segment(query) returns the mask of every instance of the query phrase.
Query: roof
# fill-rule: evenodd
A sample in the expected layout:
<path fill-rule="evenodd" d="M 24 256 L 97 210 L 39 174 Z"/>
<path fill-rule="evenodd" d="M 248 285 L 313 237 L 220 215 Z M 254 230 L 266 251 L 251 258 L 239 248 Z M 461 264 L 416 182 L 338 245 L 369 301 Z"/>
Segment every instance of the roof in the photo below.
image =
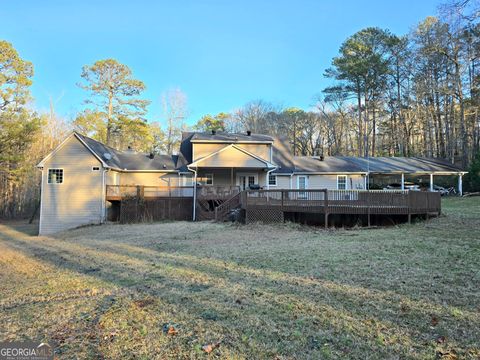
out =
<path fill-rule="evenodd" d="M 195 133 L 191 132 L 182 132 L 182 137 L 180 145 L 180 154 L 182 154 L 187 163 L 191 163 L 193 160 L 193 151 L 191 141 L 191 139 Z"/>
<path fill-rule="evenodd" d="M 412 157 L 372 157 L 368 158 L 349 156 L 326 156 L 323 160 L 319 157 L 311 156 L 291 156 L 289 139 L 283 138 L 275 138 L 265 135 L 251 134 L 253 135 L 220 133 L 214 134 L 186 132 L 182 134 L 182 141 L 180 147 L 180 153 L 176 155 L 154 155 L 152 159 L 148 154 L 138 153 L 130 151 L 119 151 L 100 142 L 78 133 L 73 132 L 53 151 L 39 163 L 39 167 L 61 147 L 70 137 L 75 136 L 106 166 L 123 171 L 170 171 L 189 172 L 187 165 L 192 163 L 192 142 L 195 138 L 200 141 L 205 140 L 224 142 L 231 144 L 220 150 L 197 161 L 202 161 L 229 148 L 234 148 L 252 157 L 266 163 L 268 169 L 276 165 L 275 174 L 310 173 L 369 173 L 388 174 L 395 173 L 426 174 L 430 173 L 449 174 L 466 173 L 462 169 L 443 159 Z M 247 151 L 236 146 L 236 142 L 243 143 L 245 138 L 255 139 L 251 142 L 264 142 L 273 143 L 273 164 L 256 156 Z M 232 142 L 232 138 L 237 139 Z"/>
<path fill-rule="evenodd" d="M 371 157 L 367 158 L 348 156 L 328 156 L 321 160 L 320 157 L 309 156 L 294 157 L 294 168 L 289 169 L 292 172 L 308 172 L 331 173 L 376 173 L 380 174 L 401 173 L 460 173 L 465 172 L 461 169 L 445 160 L 441 159 L 414 157 Z"/>
<path fill-rule="evenodd" d="M 98 157 L 110 167 L 121 170 L 134 171 L 161 171 L 176 170 L 178 160 L 179 156 L 175 155 L 154 155 L 153 159 L 147 154 L 130 151 L 120 151 L 110 147 L 100 142 L 85 136 L 78 133 L 74 134 L 87 145 L 90 150 Z"/>
<path fill-rule="evenodd" d="M 372 157 L 368 158 L 358 157 L 339 157 L 352 163 L 371 173 L 430 173 L 434 172 L 441 173 L 456 173 L 465 172 L 465 171 L 444 159 L 415 157 Z"/>
<path fill-rule="evenodd" d="M 320 157 L 309 156 L 311 157 L 296 156 L 298 157 L 294 157 L 295 172 L 311 172 L 334 173 L 361 173 L 366 171 L 360 166 L 351 161 L 347 158 L 331 156 L 325 157 L 322 161 Z"/>
<path fill-rule="evenodd" d="M 241 143 L 249 142 L 262 143 L 271 143 L 275 140 L 271 136 L 260 134 L 255 134 L 251 133 L 249 136 L 247 133 L 235 133 L 217 132 L 213 135 L 212 132 L 195 132 L 191 138 L 191 142 L 226 142 L 230 143 L 234 142 Z"/>
<path fill-rule="evenodd" d="M 274 171 L 277 174 L 289 174 L 293 172 L 294 166 L 294 162 L 292 154 L 290 148 L 290 143 L 286 137 L 278 137 L 274 138 L 273 149 L 272 156 L 273 154 L 273 163 L 279 167 Z"/>

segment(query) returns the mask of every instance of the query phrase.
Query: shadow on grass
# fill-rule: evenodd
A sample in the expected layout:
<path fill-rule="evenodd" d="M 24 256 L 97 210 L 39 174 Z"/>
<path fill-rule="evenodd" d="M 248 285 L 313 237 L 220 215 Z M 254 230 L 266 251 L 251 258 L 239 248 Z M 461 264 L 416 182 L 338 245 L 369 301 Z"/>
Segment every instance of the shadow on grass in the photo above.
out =
<path fill-rule="evenodd" d="M 277 354 L 289 356 L 314 356 L 322 353 L 324 344 L 330 344 L 333 352 L 349 358 L 353 347 L 359 355 L 375 351 L 380 359 L 395 354 L 427 356 L 434 353 L 435 332 L 430 329 L 429 318 L 430 313 L 442 313 L 446 308 L 433 304 L 411 300 L 404 296 L 297 276 L 273 270 L 257 269 L 217 259 L 199 257 L 183 254 L 162 252 L 147 247 L 102 240 L 88 244 L 51 238 L 25 239 L 11 231 L 3 236 L 9 245 L 17 250 L 58 267 L 80 274 L 95 277 L 119 287 L 124 293 L 137 297 L 150 296 L 158 298 L 169 307 L 175 320 L 187 322 L 193 329 L 199 321 L 206 326 L 214 325 L 223 329 L 215 336 L 225 336 L 227 346 L 237 353 L 252 356 L 258 355 L 258 348 L 270 356 Z M 456 341 L 458 333 L 450 343 L 460 354 L 468 351 L 468 342 Z M 466 318 L 472 314 L 466 312 L 465 318 L 456 321 L 469 332 L 475 324 Z M 248 339 L 248 344 L 241 340 L 245 335 Z"/>

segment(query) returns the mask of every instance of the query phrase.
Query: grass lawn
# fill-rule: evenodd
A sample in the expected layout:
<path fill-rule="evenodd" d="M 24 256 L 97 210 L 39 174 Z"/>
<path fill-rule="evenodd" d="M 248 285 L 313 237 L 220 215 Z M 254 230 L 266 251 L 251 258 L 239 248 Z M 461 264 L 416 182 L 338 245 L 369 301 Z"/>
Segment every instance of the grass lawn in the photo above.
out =
<path fill-rule="evenodd" d="M 0 340 L 44 340 L 55 343 L 59 358 L 134 358 L 139 359 L 170 358 L 289 359 L 386 359 L 480 358 L 480 197 L 462 199 L 446 199 L 443 204 L 444 215 L 429 221 L 395 227 L 328 231 L 289 224 L 242 226 L 227 224 L 174 222 L 143 225 L 111 225 L 87 227 L 49 237 L 31 236 L 36 229 L 22 223 L 0 224 Z"/>

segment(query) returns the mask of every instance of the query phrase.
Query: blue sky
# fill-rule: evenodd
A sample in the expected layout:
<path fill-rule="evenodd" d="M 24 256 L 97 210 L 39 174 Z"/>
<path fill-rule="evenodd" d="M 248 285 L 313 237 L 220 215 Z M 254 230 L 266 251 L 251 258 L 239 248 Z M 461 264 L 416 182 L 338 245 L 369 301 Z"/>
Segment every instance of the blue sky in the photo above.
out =
<path fill-rule="evenodd" d="M 190 124 L 206 113 L 228 112 L 252 100 L 261 99 L 285 106 L 295 106 L 308 109 L 314 98 L 330 81 L 322 76 L 344 40 L 357 31 L 368 26 L 387 28 L 397 34 L 404 34 L 428 15 L 435 15 L 438 2 L 433 0 L 371 1 L 340 0 L 294 1 L 255 0 L 235 1 L 122 1 L 23 1 L 3 1 L 0 10 L 0 38 L 12 43 L 23 58 L 33 62 L 36 70 L 32 90 L 36 108 L 41 111 L 48 109 L 50 96 L 54 99 L 56 111 L 68 120 L 82 109 L 86 93 L 75 85 L 80 81 L 81 67 L 97 60 L 112 57 L 130 66 L 136 78 L 143 80 L 148 88 L 144 96 L 152 101 L 148 116 L 148 120 L 159 120 L 161 115 L 160 95 L 169 88 L 180 88 L 188 97 Z"/>

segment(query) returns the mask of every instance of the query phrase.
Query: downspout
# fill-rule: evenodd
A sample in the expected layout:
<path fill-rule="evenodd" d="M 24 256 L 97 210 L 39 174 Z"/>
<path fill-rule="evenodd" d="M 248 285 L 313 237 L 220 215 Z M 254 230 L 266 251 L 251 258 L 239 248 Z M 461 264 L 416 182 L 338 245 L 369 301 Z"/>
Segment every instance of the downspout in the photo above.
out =
<path fill-rule="evenodd" d="M 42 166 L 41 171 L 41 181 L 40 200 L 39 219 L 39 234 L 38 234 L 40 237 L 42 230 L 42 209 L 43 205 L 44 189 L 44 169 Z"/>
<path fill-rule="evenodd" d="M 276 167 L 272 168 L 272 169 L 267 171 L 266 178 L 266 187 L 268 191 L 269 189 L 269 177 L 270 173 L 276 170 L 278 168 Z"/>
<path fill-rule="evenodd" d="M 187 166 L 188 170 L 194 173 L 193 190 L 193 213 L 192 218 L 194 222 L 196 219 L 196 207 L 197 189 L 197 167 L 195 170 Z"/>
<path fill-rule="evenodd" d="M 105 177 L 106 173 L 110 170 L 107 168 L 106 170 L 104 167 L 102 177 L 102 208 L 101 210 L 102 214 L 101 223 L 105 223 L 106 219 L 106 179 Z"/>

